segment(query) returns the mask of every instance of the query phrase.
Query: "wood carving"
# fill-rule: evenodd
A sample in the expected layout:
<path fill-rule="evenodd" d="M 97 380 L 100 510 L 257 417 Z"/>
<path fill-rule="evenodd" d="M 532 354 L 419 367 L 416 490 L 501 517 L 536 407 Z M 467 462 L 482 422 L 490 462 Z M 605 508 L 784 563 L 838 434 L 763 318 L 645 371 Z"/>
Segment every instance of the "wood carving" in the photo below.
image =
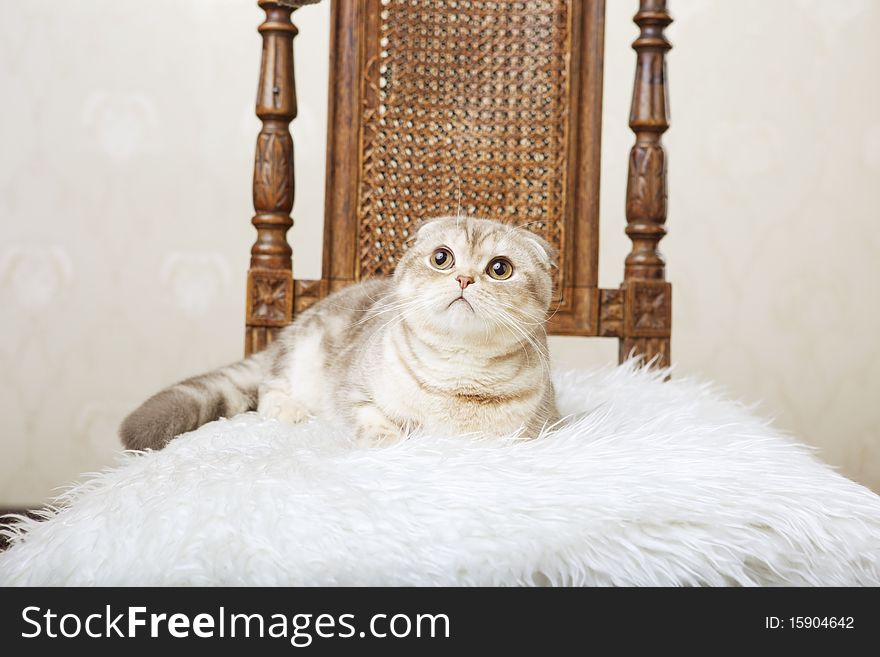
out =
<path fill-rule="evenodd" d="M 288 271 L 282 270 L 261 270 L 257 269 L 249 271 L 249 292 L 247 308 L 248 324 L 252 325 L 274 327 L 282 327 L 290 322 L 292 307 L 292 279 Z"/>
<path fill-rule="evenodd" d="M 298 314 L 306 310 L 318 301 L 328 294 L 329 288 L 327 281 L 323 278 L 318 280 L 296 280 L 294 287 L 294 315 Z"/>
<path fill-rule="evenodd" d="M 317 0 L 258 0 L 259 5 L 265 12 L 267 20 L 258 28 L 263 40 L 260 80 L 255 111 L 263 124 L 257 140 L 253 182 L 253 200 L 255 212 L 252 222 L 257 231 L 257 238 L 251 250 L 250 269 L 248 275 L 245 353 L 249 354 L 268 346 L 278 330 L 290 321 L 293 307 L 292 252 L 286 236 L 294 221 L 290 216 L 294 200 L 293 141 L 289 131 L 289 124 L 297 114 L 294 77 L 293 40 L 298 30 L 291 22 L 291 13 L 299 7 Z"/>
<path fill-rule="evenodd" d="M 671 287 L 665 281 L 665 262 L 657 246 L 666 233 L 664 226 L 667 214 L 666 159 L 660 137 L 669 127 L 665 63 L 665 55 L 671 47 L 663 32 L 672 21 L 666 7 L 666 0 L 641 0 L 639 10 L 634 19 L 641 31 L 633 46 L 638 56 L 629 125 L 637 137 L 630 154 L 626 202 L 627 234 L 632 242 L 632 249 L 626 260 L 623 286 L 624 318 L 620 353 L 621 359 L 628 357 L 632 351 L 650 358 L 657 357 L 655 364 L 662 366 L 668 365 L 670 356 L 669 341 L 671 326 Z"/>
<path fill-rule="evenodd" d="M 608 290 L 602 289 L 600 293 L 599 327 L 598 334 L 605 337 L 619 337 L 623 336 L 624 305 L 623 300 L 623 290 Z"/>
<path fill-rule="evenodd" d="M 665 290 L 661 289 L 658 293 L 654 293 L 648 288 L 649 295 L 643 293 L 647 290 L 642 287 L 631 287 L 635 297 L 629 307 L 633 309 L 632 327 L 634 332 L 641 334 L 645 332 L 661 331 L 665 333 L 668 329 L 668 320 L 670 308 Z"/>
<path fill-rule="evenodd" d="M 626 302 L 624 308 L 624 336 L 645 338 L 650 337 L 668 338 L 670 334 L 671 322 L 671 285 L 663 281 L 644 281 L 634 280 L 627 283 L 626 288 Z"/>
<path fill-rule="evenodd" d="M 668 338 L 631 338 L 627 337 L 620 340 L 619 345 L 619 361 L 622 362 L 633 355 L 637 355 L 643 358 L 646 365 L 661 367 L 667 366 L 670 361 L 670 355 L 669 346 L 670 342 Z"/>
<path fill-rule="evenodd" d="M 665 152 L 659 144 L 637 144 L 631 149 L 629 167 L 626 216 L 650 219 L 652 223 L 661 225 L 665 221 L 667 204 Z M 640 238 L 644 237 L 638 232 L 646 230 L 649 226 L 632 226 L 628 234 Z M 650 247 L 644 255 L 656 258 Z M 648 246 L 656 246 L 656 241 L 652 245 L 649 240 Z M 651 259 L 652 264 L 657 265 L 656 260 Z M 657 242 L 662 234 L 654 233 L 659 235 Z"/>
<path fill-rule="evenodd" d="M 288 212 L 292 209 L 294 192 L 293 143 L 291 135 L 285 132 L 263 132 L 258 137 L 253 180 L 254 206 L 268 211 L 281 212 Z"/>

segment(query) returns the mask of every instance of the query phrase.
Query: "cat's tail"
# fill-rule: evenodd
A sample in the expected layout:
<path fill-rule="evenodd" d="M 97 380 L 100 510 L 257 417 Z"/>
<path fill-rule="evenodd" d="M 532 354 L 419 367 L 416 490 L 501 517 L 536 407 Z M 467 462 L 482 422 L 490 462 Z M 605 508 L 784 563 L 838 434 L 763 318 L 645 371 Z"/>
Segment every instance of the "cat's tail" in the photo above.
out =
<path fill-rule="evenodd" d="M 125 418 L 119 429 L 119 435 L 126 449 L 160 449 L 175 437 L 221 417 L 230 417 L 238 413 L 256 409 L 259 384 L 267 378 L 271 360 L 267 350 L 235 363 L 183 381 L 169 387 L 152 396 Z"/>

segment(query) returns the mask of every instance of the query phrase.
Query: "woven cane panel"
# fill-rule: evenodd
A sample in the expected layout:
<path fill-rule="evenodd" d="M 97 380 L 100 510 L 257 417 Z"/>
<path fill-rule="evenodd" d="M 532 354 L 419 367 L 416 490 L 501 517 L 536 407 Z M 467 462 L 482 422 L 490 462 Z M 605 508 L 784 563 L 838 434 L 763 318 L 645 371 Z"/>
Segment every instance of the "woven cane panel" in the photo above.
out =
<path fill-rule="evenodd" d="M 565 245 L 569 71 L 570 5 L 564 0 L 495 1 L 471 0 L 382 0 L 378 23 L 368 27 L 365 96 L 366 107 L 361 115 L 362 171 L 359 192 L 359 276 L 390 275 L 408 238 L 424 218 L 459 213 L 494 218 L 528 227 L 555 245 L 561 258 L 556 289 L 560 291 Z"/>

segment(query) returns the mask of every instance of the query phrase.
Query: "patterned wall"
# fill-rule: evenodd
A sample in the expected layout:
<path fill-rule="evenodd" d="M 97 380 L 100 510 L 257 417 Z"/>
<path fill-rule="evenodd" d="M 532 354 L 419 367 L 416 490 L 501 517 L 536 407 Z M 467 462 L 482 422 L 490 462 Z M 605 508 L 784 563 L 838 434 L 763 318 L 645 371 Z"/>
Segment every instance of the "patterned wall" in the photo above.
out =
<path fill-rule="evenodd" d="M 0 411 L 6 419 L 0 439 L 0 507 L 37 503 L 84 471 L 106 467 L 118 449 L 114 429 L 126 411 L 168 382 L 237 358 L 242 349 L 244 278 L 252 235 L 249 181 L 258 123 L 252 113 L 260 44 L 255 29 L 262 15 L 250 0 L 153 0 L 149 3 L 96 0 L 0 1 L 0 88 L 5 99 L 0 141 Z M 674 50 L 669 56 L 673 126 L 666 139 L 670 154 L 670 235 L 664 244 L 675 292 L 673 356 L 680 376 L 691 374 L 716 381 L 736 398 L 755 403 L 779 426 L 821 448 L 822 455 L 849 476 L 880 489 L 880 311 L 872 304 L 880 278 L 877 189 L 880 164 L 879 86 L 869 82 L 879 54 L 880 3 L 869 0 L 742 0 L 672 0 Z M 295 123 L 297 178 L 294 237 L 297 276 L 318 278 L 326 112 L 326 3 L 298 11 L 297 68 L 300 114 Z M 617 285 L 628 246 L 622 231 L 626 159 L 632 136 L 626 124 L 633 71 L 633 2 L 608 2 L 601 284 Z M 591 364 L 615 359 L 613 341 L 555 338 L 551 346 L 557 362 Z"/>
<path fill-rule="evenodd" d="M 253 236 L 250 182 L 258 122 L 253 112 L 260 53 L 258 26 L 262 13 L 251 0 L 152 0 L 147 3 L 112 0 L 52 0 L 37 3 L 0 0 L 0 87 L 4 103 L 0 132 L 0 409 L 5 419 L 0 437 L 0 507 L 38 503 L 81 473 L 110 465 L 119 446 L 114 432 L 122 416 L 144 398 L 172 380 L 240 358 L 243 345 L 245 274 Z M 301 194 L 297 212 L 321 220 L 326 92 L 327 9 L 303 9 L 304 30 L 298 41 L 304 99 L 295 130 Z M 297 263 L 314 270 L 321 267 L 316 253 L 304 255 Z M 305 221 L 293 231 L 296 239 L 309 222 Z"/>

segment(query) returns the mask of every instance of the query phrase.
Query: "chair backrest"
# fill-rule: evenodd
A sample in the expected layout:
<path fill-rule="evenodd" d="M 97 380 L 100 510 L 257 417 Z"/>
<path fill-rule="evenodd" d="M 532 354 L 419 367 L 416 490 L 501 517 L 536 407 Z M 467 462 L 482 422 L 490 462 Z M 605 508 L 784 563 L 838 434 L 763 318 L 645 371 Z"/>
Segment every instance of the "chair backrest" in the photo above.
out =
<path fill-rule="evenodd" d="M 635 92 L 630 123 L 637 136 L 631 155 L 626 209 L 633 250 L 627 260 L 624 283 L 618 290 L 597 289 L 604 0 L 340 0 L 332 4 L 327 183 L 322 278 L 314 281 L 290 280 L 290 249 L 285 239 L 293 197 L 292 141 L 286 126 L 296 113 L 293 79 L 291 10 L 308 2 L 300 0 L 258 1 L 268 14 L 263 26 L 264 53 L 257 113 L 265 124 L 258 140 L 254 185 L 257 231 L 248 283 L 247 352 L 262 348 L 291 317 L 332 291 L 371 276 L 390 274 L 418 223 L 428 218 L 459 213 L 497 219 L 525 226 L 548 239 L 560 255 L 550 333 L 621 338 L 621 357 L 634 350 L 668 363 L 671 296 L 657 244 L 663 235 L 666 210 L 665 158 L 659 137 L 667 127 L 664 53 L 670 48 L 662 31 L 670 21 L 664 0 L 643 0 L 635 20 L 643 32 L 634 45 L 638 54 Z"/>

